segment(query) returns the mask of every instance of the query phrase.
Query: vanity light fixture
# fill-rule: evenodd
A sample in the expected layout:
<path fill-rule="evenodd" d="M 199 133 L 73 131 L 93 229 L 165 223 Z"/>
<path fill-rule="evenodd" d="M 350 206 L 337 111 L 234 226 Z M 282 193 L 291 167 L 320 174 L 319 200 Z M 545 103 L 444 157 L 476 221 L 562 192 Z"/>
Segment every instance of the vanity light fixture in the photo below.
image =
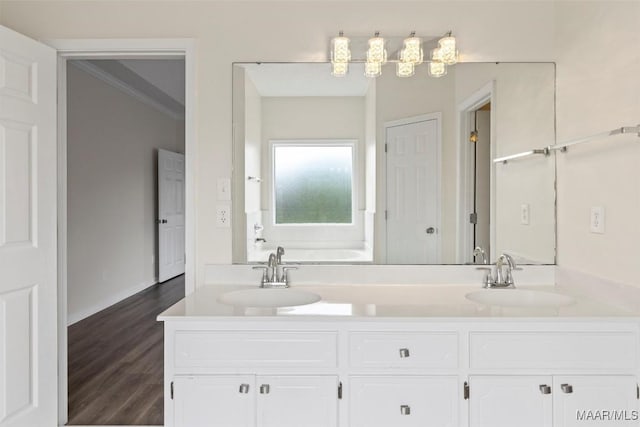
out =
<path fill-rule="evenodd" d="M 392 37 L 388 39 L 381 37 L 376 31 L 374 37 L 367 39 L 358 36 L 354 42 L 354 46 L 362 46 L 366 41 L 367 45 L 366 56 L 362 49 L 354 61 L 364 63 L 364 74 L 368 77 L 379 77 L 382 73 L 382 67 L 387 61 L 387 44 L 398 58 L 388 61 L 396 63 L 396 76 L 401 77 L 412 77 L 416 71 L 416 67 L 426 61 L 428 75 L 437 78 L 447 74 L 447 66 L 456 64 L 459 57 L 456 40 L 451 31 L 447 32 L 443 37 L 430 39 L 423 43 L 421 38 L 416 36 L 414 31 L 406 38 Z M 350 46 L 351 40 L 340 31 L 339 36 L 331 39 L 331 50 L 330 54 L 332 67 L 332 76 L 345 76 L 349 70 L 349 63 L 353 61 Z M 424 61 L 423 44 L 431 46 L 438 45 L 435 49 L 431 50 L 428 60 Z"/>
<path fill-rule="evenodd" d="M 348 64 L 351 59 L 350 42 L 349 38 L 345 37 L 342 31 L 340 31 L 339 36 L 332 39 L 331 48 L 332 75 L 340 77 L 346 75 L 348 71 Z"/>

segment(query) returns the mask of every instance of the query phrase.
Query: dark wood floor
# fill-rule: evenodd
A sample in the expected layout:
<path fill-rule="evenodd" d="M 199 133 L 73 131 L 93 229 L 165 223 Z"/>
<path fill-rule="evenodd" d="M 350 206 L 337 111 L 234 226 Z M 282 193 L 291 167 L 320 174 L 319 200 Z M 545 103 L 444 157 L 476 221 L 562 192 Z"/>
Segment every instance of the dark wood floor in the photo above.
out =
<path fill-rule="evenodd" d="M 184 297 L 184 275 L 166 282 L 153 286 L 73 325 L 68 328 L 68 345 L 69 425 L 163 425 L 163 324 L 156 321 L 157 315 L 179 300 Z"/>

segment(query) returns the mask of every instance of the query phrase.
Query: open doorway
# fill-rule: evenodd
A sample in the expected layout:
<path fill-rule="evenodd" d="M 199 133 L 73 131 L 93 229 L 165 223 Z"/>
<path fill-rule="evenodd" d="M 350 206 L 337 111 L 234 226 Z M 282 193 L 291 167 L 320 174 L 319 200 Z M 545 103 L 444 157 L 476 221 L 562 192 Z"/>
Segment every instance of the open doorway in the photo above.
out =
<path fill-rule="evenodd" d="M 145 301 L 164 307 L 150 309 L 161 311 L 183 295 L 194 290 L 193 249 L 194 238 L 193 219 L 193 157 L 195 145 L 194 134 L 194 53 L 193 42 L 189 40 L 133 40 L 53 40 L 49 42 L 58 50 L 59 63 L 58 72 L 59 159 L 58 205 L 59 221 L 58 269 L 59 363 L 59 424 L 125 424 L 162 424 L 162 398 L 143 407 L 132 399 L 133 394 L 150 395 L 148 387 L 137 387 L 134 394 L 131 388 L 141 376 L 155 375 L 159 379 L 159 394 L 162 395 L 162 342 L 158 347 L 160 351 L 151 352 L 146 348 L 132 348 L 126 344 L 141 344 L 162 336 L 162 325 L 158 324 Z M 184 238 L 179 252 L 186 267 L 186 273 L 159 285 L 153 285 L 85 319 L 94 319 L 94 325 L 106 327 L 101 331 L 95 326 L 88 327 L 84 338 L 101 338 L 87 348 L 92 349 L 76 365 L 84 375 L 92 376 L 99 389 L 113 382 L 128 386 L 122 393 L 126 397 L 119 410 L 126 418 L 87 422 L 69 417 L 69 397 L 77 384 L 70 376 L 71 359 L 68 355 L 68 325 L 82 317 L 68 318 L 67 307 L 70 302 L 67 285 L 73 280 L 70 255 L 74 249 L 69 238 L 74 226 L 68 227 L 73 215 L 67 200 L 75 196 L 69 194 L 67 169 L 73 169 L 67 148 L 69 140 L 78 129 L 67 120 L 68 110 L 73 108 L 67 96 L 68 72 L 75 60 L 85 61 L 104 60 L 113 62 L 123 60 L 130 70 L 142 77 L 144 73 L 128 60 L 164 60 L 172 62 L 184 70 L 180 84 L 184 93 L 181 124 L 176 127 L 175 138 L 182 134 L 183 145 L 182 152 L 184 215 Z M 127 364 L 138 357 L 154 354 L 158 360 L 145 362 L 146 368 L 138 375 L 128 375 L 119 370 L 98 377 L 94 375 L 104 347 L 109 340 L 121 345 L 113 358 Z M 146 251 L 144 261 L 129 264 L 148 272 L 150 267 L 156 279 L 159 257 L 153 247 L 158 244 L 159 214 L 153 210 L 159 206 L 155 199 L 150 218 L 145 214 L 144 227 L 147 237 L 152 234 L 151 255 Z M 135 156 L 128 150 L 136 150 L 132 143 L 122 149 L 117 162 L 111 162 L 111 168 L 116 171 L 131 162 Z M 147 174 L 144 179 L 135 179 L 131 186 L 157 189 L 156 176 Z M 123 327 L 102 321 L 110 312 Z M 133 134 L 134 128 L 117 124 L 118 130 L 125 134 Z M 150 158 L 154 175 L 157 170 L 157 149 Z M 88 218 L 88 222 L 94 229 L 103 226 L 95 219 Z M 161 329 L 149 335 L 143 331 L 145 323 L 148 327 Z M 121 304 L 129 303 L 131 310 L 125 316 Z M 142 120 L 129 120 L 130 126 L 140 125 Z M 155 420 L 143 417 L 145 412 L 155 414 Z M 91 400 L 87 394 L 81 403 L 82 408 Z M 109 127 L 98 127 L 98 132 L 107 133 Z M 123 110 L 116 109 L 111 114 L 117 117 Z M 158 114 L 163 107 L 156 105 L 154 114 Z M 124 96 L 126 91 L 121 86 L 119 96 Z M 90 168 L 90 162 L 82 162 L 84 168 Z M 146 311 L 147 322 L 140 322 Z M 145 96 L 139 96 L 135 101 L 140 103 Z M 167 291 L 164 295 L 157 294 L 160 289 Z M 109 164 L 109 159 L 103 158 L 103 163 Z M 141 199 L 136 199 L 139 206 L 143 204 Z M 110 180 L 98 180 L 103 184 Z M 148 173 L 149 163 L 144 166 Z M 126 347 L 128 354 L 122 351 Z M 117 216 L 112 213 L 109 218 Z M 110 200 L 112 204 L 119 202 Z"/>
<path fill-rule="evenodd" d="M 490 82 L 467 98 L 457 107 L 460 126 L 458 158 L 459 166 L 458 228 L 457 259 L 460 264 L 483 264 L 491 262 L 491 249 L 494 245 L 493 236 L 494 194 L 492 190 L 494 180 L 493 169 L 494 131 L 495 121 L 491 111 L 495 109 L 494 82 Z"/>

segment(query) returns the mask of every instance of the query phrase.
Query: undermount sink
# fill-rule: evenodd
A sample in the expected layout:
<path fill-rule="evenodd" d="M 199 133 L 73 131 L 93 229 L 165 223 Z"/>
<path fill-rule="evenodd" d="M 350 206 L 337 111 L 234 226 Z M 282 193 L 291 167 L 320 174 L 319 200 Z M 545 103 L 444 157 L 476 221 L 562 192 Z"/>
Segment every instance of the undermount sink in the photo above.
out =
<path fill-rule="evenodd" d="M 558 307 L 570 305 L 575 301 L 572 297 L 564 295 L 548 292 L 531 290 L 511 289 L 487 289 L 485 290 L 476 291 L 466 294 L 467 299 L 481 304 L 498 306 L 515 307 Z"/>
<path fill-rule="evenodd" d="M 255 288 L 253 289 L 239 290 L 226 293 L 220 296 L 218 300 L 222 303 L 230 305 L 248 307 L 284 307 L 304 305 L 315 303 L 321 299 L 319 295 L 310 292 L 288 288 Z"/>

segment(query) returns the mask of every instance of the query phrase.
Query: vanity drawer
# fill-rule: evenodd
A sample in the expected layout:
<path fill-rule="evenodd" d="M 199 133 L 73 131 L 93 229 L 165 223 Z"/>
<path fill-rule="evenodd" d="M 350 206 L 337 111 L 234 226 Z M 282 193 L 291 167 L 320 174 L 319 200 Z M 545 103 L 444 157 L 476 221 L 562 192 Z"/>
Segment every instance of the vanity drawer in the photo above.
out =
<path fill-rule="evenodd" d="M 337 332 L 277 332 L 245 331 L 177 331 L 175 337 L 175 366 L 178 370 L 186 368 L 271 367 L 337 367 Z"/>
<path fill-rule="evenodd" d="M 426 333 L 418 332 L 387 332 L 383 333 L 373 332 L 352 332 L 349 340 L 350 350 L 350 366 L 357 368 L 379 368 L 383 367 L 394 368 L 449 368 L 454 369 L 458 367 L 458 334 L 454 332 L 430 332 Z"/>
<path fill-rule="evenodd" d="M 614 332 L 602 331 L 600 332 L 471 332 L 470 337 L 470 367 L 480 369 L 501 369 L 508 368 L 531 369 L 636 369 L 638 361 L 637 342 L 634 332 Z"/>

